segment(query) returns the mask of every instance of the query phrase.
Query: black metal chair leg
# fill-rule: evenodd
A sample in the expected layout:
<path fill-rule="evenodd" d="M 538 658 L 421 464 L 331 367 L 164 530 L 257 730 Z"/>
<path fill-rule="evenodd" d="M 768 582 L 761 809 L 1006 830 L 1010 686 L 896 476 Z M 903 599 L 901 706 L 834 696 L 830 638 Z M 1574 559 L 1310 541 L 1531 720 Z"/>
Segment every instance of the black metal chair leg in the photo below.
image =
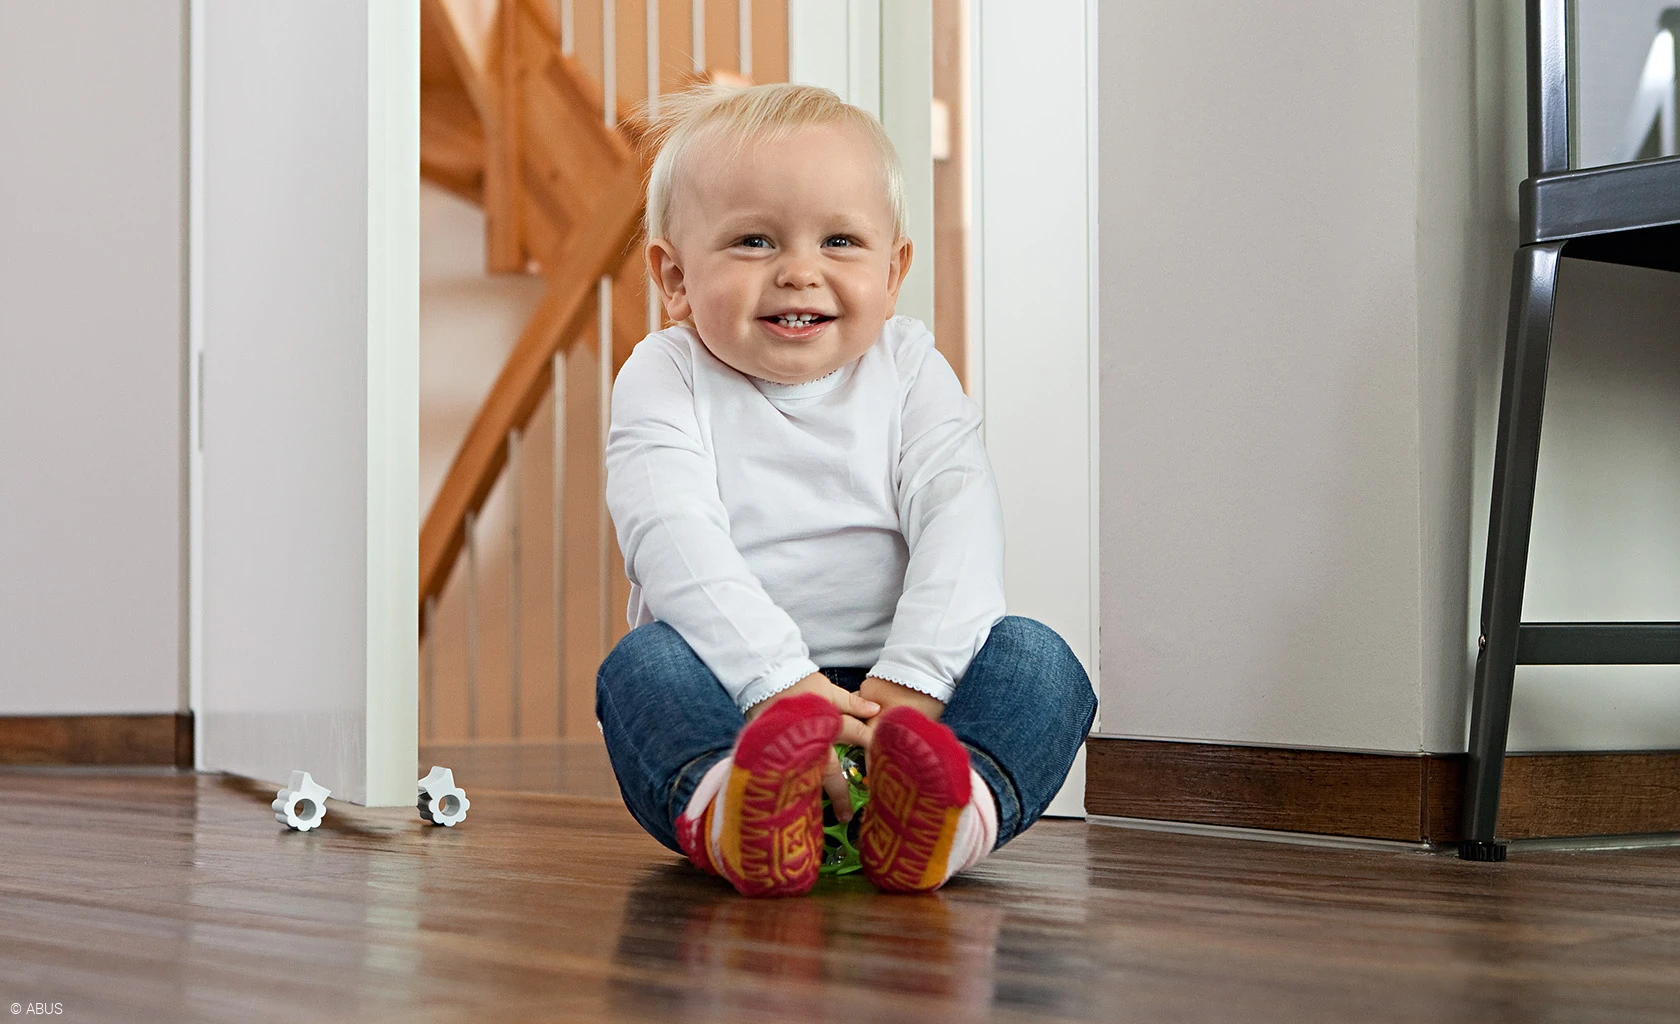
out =
<path fill-rule="evenodd" d="M 1509 722 L 1528 553 L 1559 259 L 1563 243 L 1527 246 L 1516 254 L 1499 414 L 1478 656 L 1473 698 L 1460 858 L 1493 862 L 1504 859 L 1505 847 L 1494 840 Z"/>

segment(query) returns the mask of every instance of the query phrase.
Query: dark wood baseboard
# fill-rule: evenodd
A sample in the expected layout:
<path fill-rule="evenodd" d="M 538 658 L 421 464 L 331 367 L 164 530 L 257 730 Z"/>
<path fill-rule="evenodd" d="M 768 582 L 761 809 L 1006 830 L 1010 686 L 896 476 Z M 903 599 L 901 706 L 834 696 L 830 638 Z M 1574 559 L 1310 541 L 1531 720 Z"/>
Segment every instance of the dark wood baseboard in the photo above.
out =
<path fill-rule="evenodd" d="M 190 712 L 174 714 L 39 716 L 0 716 L 0 765 L 135 765 L 192 767 L 194 756 L 194 718 Z"/>
<path fill-rule="evenodd" d="M 1416 842 L 1451 842 L 1459 838 L 1465 756 L 1379 754 L 1093 737 L 1088 740 L 1086 807 L 1091 814 Z M 1521 754 L 1507 757 L 1497 833 L 1507 839 L 1680 833 L 1680 751 L 1650 752 Z"/>

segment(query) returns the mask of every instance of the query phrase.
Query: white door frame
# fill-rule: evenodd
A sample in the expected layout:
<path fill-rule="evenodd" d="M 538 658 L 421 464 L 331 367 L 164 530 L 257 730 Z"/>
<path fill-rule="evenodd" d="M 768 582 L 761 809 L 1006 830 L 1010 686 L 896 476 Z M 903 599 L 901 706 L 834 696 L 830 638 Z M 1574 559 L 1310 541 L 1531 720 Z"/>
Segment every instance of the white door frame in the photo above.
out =
<path fill-rule="evenodd" d="M 974 388 L 986 418 L 986 436 L 1005 509 L 1007 582 L 1011 612 L 1042 620 L 1063 636 L 1097 685 L 1099 623 L 1097 424 L 1096 2 L 1027 5 L 1009 0 L 971 0 L 973 222 L 969 287 Z M 1048 813 L 1083 815 L 1084 753 Z"/>

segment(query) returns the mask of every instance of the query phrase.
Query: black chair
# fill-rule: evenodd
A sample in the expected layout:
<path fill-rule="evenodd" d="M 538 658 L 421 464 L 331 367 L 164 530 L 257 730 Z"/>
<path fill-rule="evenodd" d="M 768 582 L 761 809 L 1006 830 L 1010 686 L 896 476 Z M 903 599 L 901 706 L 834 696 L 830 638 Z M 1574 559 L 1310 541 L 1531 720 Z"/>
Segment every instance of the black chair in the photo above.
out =
<path fill-rule="evenodd" d="M 1515 260 L 1498 423 L 1478 657 L 1473 698 L 1460 858 L 1477 861 L 1503 861 L 1507 847 L 1494 839 L 1516 665 L 1680 664 L 1680 623 L 1521 623 L 1545 387 L 1561 256 L 1680 272 L 1680 156 L 1578 170 L 1569 170 L 1569 0 L 1527 0 L 1528 149 L 1530 177 L 1520 185 L 1520 245 Z M 1680 22 L 1671 11 L 1664 19 L 1680 37 Z"/>

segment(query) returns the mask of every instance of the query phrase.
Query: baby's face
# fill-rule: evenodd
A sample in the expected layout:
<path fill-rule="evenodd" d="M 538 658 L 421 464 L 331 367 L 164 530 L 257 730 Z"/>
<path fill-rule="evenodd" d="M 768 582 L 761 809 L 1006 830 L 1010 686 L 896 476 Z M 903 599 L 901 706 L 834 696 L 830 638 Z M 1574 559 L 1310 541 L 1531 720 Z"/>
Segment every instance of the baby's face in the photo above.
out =
<path fill-rule="evenodd" d="M 649 241 L 648 262 L 672 320 L 691 319 L 708 351 L 735 370 L 770 381 L 792 385 L 824 376 L 863 354 L 873 344 L 895 307 L 898 291 L 911 257 L 910 241 L 897 238 L 881 165 L 861 132 L 843 125 L 805 128 L 782 141 L 750 145 L 730 159 L 727 150 L 703 141 L 687 154 L 673 194 L 667 237 Z"/>

